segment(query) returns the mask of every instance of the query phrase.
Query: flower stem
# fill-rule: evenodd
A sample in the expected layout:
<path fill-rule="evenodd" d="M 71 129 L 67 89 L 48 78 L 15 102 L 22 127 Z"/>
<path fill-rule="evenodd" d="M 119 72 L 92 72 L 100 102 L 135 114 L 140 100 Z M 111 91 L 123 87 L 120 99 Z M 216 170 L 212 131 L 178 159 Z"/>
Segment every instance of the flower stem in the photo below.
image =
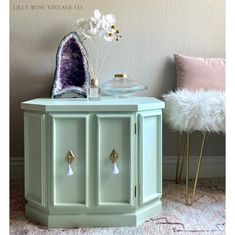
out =
<path fill-rule="evenodd" d="M 100 72 L 105 60 L 107 54 L 107 50 L 105 54 L 103 57 L 103 59 L 99 67 L 99 69 L 97 73 L 97 78 L 99 76 Z"/>

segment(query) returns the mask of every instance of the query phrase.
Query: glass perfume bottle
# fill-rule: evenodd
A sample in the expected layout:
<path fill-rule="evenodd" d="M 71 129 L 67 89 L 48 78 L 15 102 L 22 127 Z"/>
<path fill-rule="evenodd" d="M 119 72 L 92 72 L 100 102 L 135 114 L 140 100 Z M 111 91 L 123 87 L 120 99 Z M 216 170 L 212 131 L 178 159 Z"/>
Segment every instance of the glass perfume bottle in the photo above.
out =
<path fill-rule="evenodd" d="M 94 78 L 95 79 L 91 79 L 90 86 L 88 89 L 88 99 L 91 100 L 100 100 L 101 89 L 99 88 L 98 83 L 98 79 Z"/>

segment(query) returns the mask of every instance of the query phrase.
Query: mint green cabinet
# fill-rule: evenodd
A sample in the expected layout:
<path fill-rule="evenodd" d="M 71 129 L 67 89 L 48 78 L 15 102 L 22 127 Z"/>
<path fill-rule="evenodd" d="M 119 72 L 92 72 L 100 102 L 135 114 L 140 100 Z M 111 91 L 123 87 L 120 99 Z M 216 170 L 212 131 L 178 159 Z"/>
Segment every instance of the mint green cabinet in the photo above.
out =
<path fill-rule="evenodd" d="M 151 97 L 131 97 L 133 98 L 119 99 L 105 98 L 99 101 L 88 101 L 81 99 L 37 99 L 24 102 L 20 105 L 24 111 L 25 159 L 25 196 L 27 200 L 26 211 L 27 217 L 37 221 L 49 227 L 103 226 L 136 226 L 148 219 L 159 214 L 161 210 L 162 180 L 162 114 L 163 102 Z M 114 173 L 113 153 L 118 157 L 115 162 L 118 172 Z M 67 175 L 70 163 L 72 174 Z M 68 156 L 73 156 L 72 162 L 68 162 Z"/>

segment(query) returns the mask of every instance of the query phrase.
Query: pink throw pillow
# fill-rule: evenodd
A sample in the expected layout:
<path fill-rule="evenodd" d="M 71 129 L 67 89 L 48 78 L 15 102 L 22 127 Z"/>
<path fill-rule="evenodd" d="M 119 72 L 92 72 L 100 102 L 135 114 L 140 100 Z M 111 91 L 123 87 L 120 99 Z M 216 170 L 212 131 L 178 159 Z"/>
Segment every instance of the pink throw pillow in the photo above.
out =
<path fill-rule="evenodd" d="M 199 89 L 208 90 L 225 90 L 225 58 L 210 58 L 190 57 L 177 54 L 174 54 L 175 64 L 176 62 L 177 82 L 177 88 L 182 89 L 187 89 L 192 91 L 201 90 Z"/>

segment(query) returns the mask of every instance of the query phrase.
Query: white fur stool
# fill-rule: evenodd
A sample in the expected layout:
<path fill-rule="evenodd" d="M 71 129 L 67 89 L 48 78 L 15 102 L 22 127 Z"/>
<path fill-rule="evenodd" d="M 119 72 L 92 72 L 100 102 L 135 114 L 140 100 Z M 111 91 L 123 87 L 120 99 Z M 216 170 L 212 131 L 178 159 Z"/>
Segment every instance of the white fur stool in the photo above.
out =
<path fill-rule="evenodd" d="M 180 133 L 179 144 L 177 158 L 176 183 L 180 182 L 183 167 L 186 160 L 186 204 L 189 205 L 193 204 L 195 194 L 200 167 L 201 162 L 203 155 L 204 146 L 207 133 L 210 132 L 221 133 L 225 133 L 225 91 L 220 91 L 210 90 L 208 91 L 200 90 L 192 92 L 185 89 L 181 89 L 174 92 L 172 91 L 162 96 L 165 102 L 164 118 L 165 120 L 173 131 L 179 131 Z M 191 199 L 188 192 L 189 176 L 189 156 L 190 138 L 190 134 L 195 131 L 201 131 L 203 134 L 203 138 L 197 168 L 194 184 L 193 190 Z M 182 137 L 183 133 L 186 133 L 186 143 L 183 151 L 182 146 Z M 179 164 L 181 152 L 183 153 L 183 158 L 181 164 L 180 175 L 179 172 Z"/>

